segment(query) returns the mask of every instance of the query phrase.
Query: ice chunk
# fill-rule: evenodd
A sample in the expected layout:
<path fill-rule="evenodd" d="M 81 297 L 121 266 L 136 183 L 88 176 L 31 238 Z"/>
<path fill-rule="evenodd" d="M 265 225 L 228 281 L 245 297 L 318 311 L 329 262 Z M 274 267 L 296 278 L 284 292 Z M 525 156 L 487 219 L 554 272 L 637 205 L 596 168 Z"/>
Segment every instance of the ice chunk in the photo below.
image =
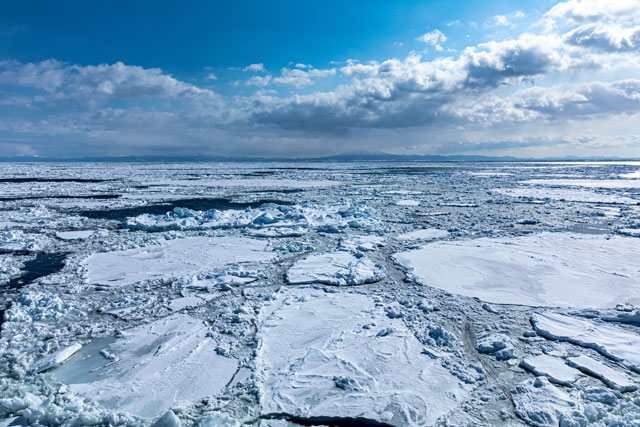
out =
<path fill-rule="evenodd" d="M 541 336 L 552 340 L 567 341 L 577 345 L 593 349 L 617 361 L 623 361 L 635 370 L 640 372 L 640 335 L 609 324 L 601 324 L 549 311 L 539 313 L 534 313 L 531 318 L 534 328 Z"/>
<path fill-rule="evenodd" d="M 87 270 L 86 281 L 90 283 L 117 286 L 125 285 L 151 279 L 166 279 L 217 269 L 231 263 L 268 261 L 275 257 L 275 253 L 267 251 L 267 242 L 263 240 L 235 237 L 192 237 L 170 240 L 157 245 L 127 250 L 92 254 L 83 263 Z"/>
<path fill-rule="evenodd" d="M 382 279 L 385 274 L 385 270 L 383 266 L 374 263 L 366 257 L 357 257 L 353 253 L 345 251 L 338 251 L 330 253 L 312 255 L 302 260 L 298 261 L 287 271 L 286 276 L 287 281 L 291 284 L 298 284 L 321 283 L 337 285 L 356 285 L 375 282 Z"/>
<path fill-rule="evenodd" d="M 401 319 L 390 319 L 382 307 L 377 307 L 373 299 L 367 295 L 346 293 L 327 293 L 311 288 L 289 289 L 278 296 L 271 307 L 262 311 L 258 330 L 259 348 L 257 359 L 257 372 L 263 413 L 287 413 L 303 417 L 359 417 L 395 425 L 431 425 L 440 417 L 455 409 L 459 403 L 468 396 L 468 389 L 442 367 L 441 362 L 421 353 L 423 347 Z M 394 332 L 379 336 L 378 331 L 388 329 Z M 377 328 L 367 329 L 362 327 L 374 322 Z"/>
<path fill-rule="evenodd" d="M 354 235 L 350 235 L 340 239 L 340 247 L 348 250 L 367 251 L 372 251 L 382 246 L 386 243 L 386 239 L 381 236 L 370 235 L 364 236 Z"/>
<path fill-rule="evenodd" d="M 163 319 L 125 331 L 123 338 L 98 340 L 84 347 L 76 357 L 52 372 L 53 379 L 65 383 L 76 393 L 99 402 L 107 408 L 128 412 L 146 418 L 155 418 L 166 412 L 174 405 L 183 401 L 190 402 L 218 394 L 232 378 L 238 364 L 236 359 L 216 354 L 217 341 L 208 336 L 208 328 L 203 321 L 179 313 Z M 114 360 L 105 359 L 104 353 L 116 356 Z"/>
<path fill-rule="evenodd" d="M 557 387 L 549 383 L 547 379 L 540 377 L 529 379 L 517 385 L 513 391 L 512 396 L 516 413 L 526 422 L 534 426 L 583 426 L 589 423 L 583 413 L 584 409 L 582 405 L 568 394 Z"/>
<path fill-rule="evenodd" d="M 78 343 L 74 343 L 59 350 L 51 354 L 46 356 L 33 365 L 30 371 L 34 373 L 39 373 L 59 366 L 63 363 L 69 358 L 82 348 L 82 345 Z"/>
<path fill-rule="evenodd" d="M 403 199 L 401 200 L 397 200 L 395 203 L 396 205 L 401 206 L 419 206 L 420 202 L 421 201 L 415 200 L 407 199 Z"/>
<path fill-rule="evenodd" d="M 580 355 L 580 356 L 568 358 L 568 363 L 572 366 L 588 374 L 600 379 L 606 384 L 612 388 L 624 392 L 633 391 L 639 388 L 629 376 L 621 372 L 617 371 L 590 357 L 585 355 Z"/>
<path fill-rule="evenodd" d="M 173 411 L 169 410 L 153 424 L 153 427 L 181 427 L 181 422 L 179 418 L 175 414 Z"/>
<path fill-rule="evenodd" d="M 274 238 L 294 237 L 298 237 L 302 236 L 307 233 L 307 230 L 301 227 L 268 227 L 264 228 L 251 230 L 248 233 L 249 235 L 257 237 Z"/>
<path fill-rule="evenodd" d="M 411 241 L 418 240 L 433 240 L 447 237 L 449 235 L 448 231 L 431 228 L 416 230 L 399 235 L 396 239 L 403 240 Z"/>
<path fill-rule="evenodd" d="M 393 256 L 397 262 L 408 268 L 409 276 L 424 284 L 469 297 L 477 297 L 488 302 L 537 306 L 591 307 L 598 308 L 614 307 L 621 302 L 640 303 L 640 243 L 635 239 L 617 236 L 588 235 L 546 232 L 515 238 L 484 238 L 462 241 L 452 241 L 431 243 L 419 249 L 399 253 Z"/>
<path fill-rule="evenodd" d="M 498 360 L 506 360 L 513 357 L 514 347 L 510 338 L 503 334 L 492 334 L 478 340 L 477 349 L 480 353 L 491 354 Z"/>
<path fill-rule="evenodd" d="M 520 366 L 538 376 L 543 376 L 549 378 L 550 381 L 555 383 L 567 386 L 571 386 L 581 375 L 579 371 L 567 365 L 564 360 L 556 357 L 543 354 L 525 358 L 520 362 Z"/>
<path fill-rule="evenodd" d="M 56 237 L 63 240 L 77 240 L 84 239 L 88 238 L 92 236 L 95 230 L 79 230 L 77 231 L 60 231 L 56 233 Z"/>

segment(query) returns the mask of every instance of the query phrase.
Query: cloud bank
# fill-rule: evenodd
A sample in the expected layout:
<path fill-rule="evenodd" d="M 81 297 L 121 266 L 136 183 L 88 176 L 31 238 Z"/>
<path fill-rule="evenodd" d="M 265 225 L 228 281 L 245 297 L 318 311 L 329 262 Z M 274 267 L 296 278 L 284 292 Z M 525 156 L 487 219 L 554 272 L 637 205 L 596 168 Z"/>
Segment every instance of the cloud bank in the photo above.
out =
<path fill-rule="evenodd" d="M 513 37 L 477 43 L 456 52 L 446 51 L 447 35 L 438 29 L 423 34 L 416 41 L 436 55 L 427 59 L 414 51 L 406 57 L 364 62 L 355 59 L 323 69 L 295 62 L 273 73 L 260 62 L 239 68 L 236 86 L 247 88 L 234 95 L 216 93 L 204 81 L 219 83 L 218 74 L 208 73 L 202 84 L 183 82 L 160 69 L 124 64 L 75 65 L 53 59 L 35 63 L 0 61 L 0 151 L 5 155 L 81 156 L 88 155 L 191 154 L 261 156 L 317 156 L 349 151 L 380 150 L 401 153 L 457 153 L 531 155 L 601 155 L 640 156 L 640 80 L 633 77 L 640 75 L 640 4 L 636 1 L 571 0 L 556 4 L 534 23 Z M 521 11 L 510 11 L 489 21 L 490 26 L 517 28 L 514 23 L 525 16 Z"/>

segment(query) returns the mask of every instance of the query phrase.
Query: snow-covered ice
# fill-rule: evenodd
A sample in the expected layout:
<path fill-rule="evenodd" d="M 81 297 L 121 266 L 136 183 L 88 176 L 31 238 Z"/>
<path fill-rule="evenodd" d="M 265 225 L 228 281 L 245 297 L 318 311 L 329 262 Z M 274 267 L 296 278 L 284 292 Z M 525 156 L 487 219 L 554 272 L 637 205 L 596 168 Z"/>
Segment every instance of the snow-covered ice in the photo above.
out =
<path fill-rule="evenodd" d="M 0 172 L 0 424 L 44 425 L 287 426 L 306 424 L 351 425 L 563 425 L 640 426 L 639 292 L 640 194 L 635 181 L 640 162 L 449 162 L 233 163 L 37 163 L 3 163 Z"/>
<path fill-rule="evenodd" d="M 104 338 L 87 345 L 65 364 L 51 372 L 52 379 L 66 383 L 72 391 L 82 396 L 96 401 L 109 408 L 119 411 L 125 411 L 144 418 L 157 418 L 175 405 L 185 401 L 190 402 L 217 394 L 231 380 L 238 366 L 236 359 L 219 355 L 216 351 L 216 341 L 208 335 L 208 328 L 204 322 L 183 314 L 175 315 L 124 331 L 121 338 Z"/>
<path fill-rule="evenodd" d="M 621 361 L 636 371 L 640 372 L 640 334 L 626 330 L 610 324 L 602 324 L 550 311 L 546 311 L 532 314 L 531 321 L 539 335 L 552 340 L 567 341 L 580 346 L 593 349 L 617 361 Z"/>
<path fill-rule="evenodd" d="M 571 386 L 582 375 L 578 370 L 567 365 L 566 361 L 557 357 L 544 354 L 540 355 L 523 358 L 519 365 L 537 376 L 543 376 L 548 378 L 551 382 L 567 386 Z"/>
<path fill-rule="evenodd" d="M 359 256 L 348 251 L 344 250 L 323 254 L 315 254 L 296 262 L 287 272 L 286 277 L 287 281 L 291 284 L 299 284 L 322 283 L 336 285 L 357 285 L 374 282 L 380 280 L 384 277 L 385 271 L 384 267 L 363 256 Z"/>
<path fill-rule="evenodd" d="M 496 303 L 538 306 L 587 307 L 613 308 L 620 302 L 640 303 L 640 240 L 618 236 L 582 235 L 567 233 L 541 233 L 522 237 L 497 239 L 489 238 L 431 243 L 419 249 L 396 254 L 395 259 L 409 270 L 410 275 L 422 283 L 451 292 Z"/>
<path fill-rule="evenodd" d="M 362 294 L 340 293 L 329 293 L 309 288 L 287 290 L 280 294 L 260 319 L 258 366 L 262 410 L 264 414 L 285 412 L 305 417 L 359 417 L 395 425 L 431 425 L 457 407 L 468 395 L 468 390 L 435 360 L 422 353 L 422 346 L 401 319 L 390 319 L 381 307 L 376 307 L 372 298 Z"/>
<path fill-rule="evenodd" d="M 160 244 L 121 251 L 94 253 L 82 263 L 86 270 L 86 279 L 87 283 L 114 286 L 121 286 L 153 279 L 168 279 L 187 274 L 191 274 L 218 269 L 232 263 L 255 262 L 264 262 L 272 259 L 277 255 L 268 250 L 268 244 L 265 240 L 234 237 L 189 237 L 165 241 Z"/>
<path fill-rule="evenodd" d="M 615 370 L 600 362 L 586 355 L 575 356 L 567 359 L 570 366 L 572 366 L 590 375 L 595 376 L 614 389 L 624 392 L 633 391 L 638 389 L 638 385 L 627 375 L 622 372 Z"/>
<path fill-rule="evenodd" d="M 398 235 L 396 238 L 400 240 L 406 240 L 410 241 L 421 240 L 433 240 L 437 239 L 446 238 L 449 234 L 449 232 L 445 230 L 441 230 L 437 229 L 428 228 L 426 229 L 422 229 L 416 230 Z"/>
<path fill-rule="evenodd" d="M 566 392 L 550 383 L 546 378 L 538 377 L 534 379 L 526 380 L 516 386 L 512 394 L 516 412 L 524 420 L 529 424 L 537 427 L 550 426 L 584 426 L 589 422 L 583 413 L 585 407 Z"/>

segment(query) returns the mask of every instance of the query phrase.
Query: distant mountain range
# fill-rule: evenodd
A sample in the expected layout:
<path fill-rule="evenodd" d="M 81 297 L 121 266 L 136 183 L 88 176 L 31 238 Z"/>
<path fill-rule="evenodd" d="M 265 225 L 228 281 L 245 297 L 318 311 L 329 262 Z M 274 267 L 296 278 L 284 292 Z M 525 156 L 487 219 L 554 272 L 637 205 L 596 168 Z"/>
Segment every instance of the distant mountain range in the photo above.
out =
<path fill-rule="evenodd" d="M 9 157 L 0 157 L 0 162 L 98 162 L 113 163 L 182 162 L 186 163 L 191 162 L 354 162 L 365 161 L 398 162 L 423 161 L 434 162 L 457 162 L 461 161 L 482 162 L 523 162 L 546 161 L 607 161 L 640 160 L 636 158 L 604 157 L 579 157 L 575 156 L 540 158 L 524 158 L 505 156 L 457 155 L 400 155 L 381 152 L 367 152 L 363 153 L 350 153 L 332 156 L 309 158 L 257 157 L 192 156 L 132 156 L 110 157 L 88 157 L 66 158 L 36 157 L 21 156 Z"/>

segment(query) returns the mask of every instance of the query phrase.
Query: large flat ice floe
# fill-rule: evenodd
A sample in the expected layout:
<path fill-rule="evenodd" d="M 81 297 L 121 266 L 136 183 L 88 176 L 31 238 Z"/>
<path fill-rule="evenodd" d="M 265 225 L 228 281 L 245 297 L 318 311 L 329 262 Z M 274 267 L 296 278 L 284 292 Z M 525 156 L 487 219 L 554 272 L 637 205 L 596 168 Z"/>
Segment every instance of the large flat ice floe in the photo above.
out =
<path fill-rule="evenodd" d="M 483 238 L 471 240 L 430 243 L 419 249 L 399 253 L 394 256 L 396 261 L 408 269 L 410 276 L 424 284 L 469 297 L 477 297 L 487 302 L 541 306 L 611 308 L 620 303 L 627 302 L 638 305 L 640 301 L 640 240 L 627 237 L 544 232 L 539 234 L 513 238 Z"/>
<path fill-rule="evenodd" d="M 295 263 L 286 273 L 286 279 L 291 284 L 301 284 L 320 283 L 336 285 L 357 285 L 374 282 L 382 279 L 385 274 L 385 270 L 383 266 L 376 264 L 364 256 L 359 256 L 351 252 L 344 250 L 330 253 L 312 255 Z"/>
<path fill-rule="evenodd" d="M 401 319 L 389 319 L 382 307 L 377 307 L 371 297 L 361 294 L 341 293 L 326 293 L 318 289 L 302 288 L 283 291 L 271 305 L 263 308 L 259 323 L 257 368 L 263 414 L 286 413 L 302 417 L 360 417 L 396 425 L 431 425 L 457 407 L 468 395 L 468 390 L 437 361 L 421 352 L 423 347 Z"/>
<path fill-rule="evenodd" d="M 94 284 L 121 286 L 152 279 L 166 279 L 195 274 L 220 268 L 232 263 L 269 261 L 277 255 L 267 250 L 268 243 L 264 240 L 227 236 L 223 237 L 192 237 L 170 240 L 155 245 L 121 251 L 94 253 L 82 262 L 86 270 L 86 282 Z"/>
<path fill-rule="evenodd" d="M 569 342 L 580 346 L 593 349 L 608 357 L 621 362 L 640 373 L 640 334 L 634 333 L 613 325 L 596 323 L 588 320 L 581 319 L 549 311 L 539 313 L 534 313 L 530 319 L 537 333 L 548 339 Z"/>
<path fill-rule="evenodd" d="M 208 329 L 204 322 L 183 314 L 176 314 L 166 318 L 125 331 L 122 337 L 100 339 L 86 346 L 60 367 L 52 371 L 51 379 L 67 384 L 73 392 L 98 402 L 108 408 L 121 412 L 127 412 L 145 418 L 156 418 L 180 402 L 189 403 L 219 393 L 235 373 L 238 363 L 236 359 L 222 356 L 216 353 L 217 341 L 207 336 Z"/>

